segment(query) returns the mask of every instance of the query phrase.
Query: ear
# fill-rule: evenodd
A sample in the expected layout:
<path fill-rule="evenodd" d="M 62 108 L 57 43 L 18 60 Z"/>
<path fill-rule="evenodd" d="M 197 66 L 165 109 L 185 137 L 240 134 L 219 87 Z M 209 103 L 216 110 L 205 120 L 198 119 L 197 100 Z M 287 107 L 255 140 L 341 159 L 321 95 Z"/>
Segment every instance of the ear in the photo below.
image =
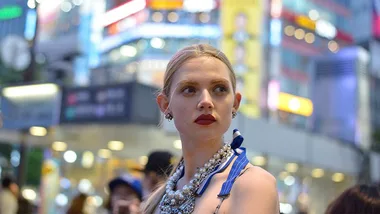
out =
<path fill-rule="evenodd" d="M 162 93 L 159 93 L 158 97 L 157 95 L 156 101 L 162 113 L 168 113 L 169 101 L 166 95 Z"/>
<path fill-rule="evenodd" d="M 235 97 L 235 98 L 234 102 L 233 107 L 236 113 L 237 110 L 238 111 L 240 104 L 242 96 L 239 92 L 236 92 Z"/>

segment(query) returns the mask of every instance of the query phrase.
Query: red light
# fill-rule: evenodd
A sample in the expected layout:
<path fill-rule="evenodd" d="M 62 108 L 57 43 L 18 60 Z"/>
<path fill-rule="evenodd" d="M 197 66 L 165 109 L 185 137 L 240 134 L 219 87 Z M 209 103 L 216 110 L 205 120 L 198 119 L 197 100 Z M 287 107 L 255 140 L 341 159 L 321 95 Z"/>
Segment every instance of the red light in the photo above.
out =
<path fill-rule="evenodd" d="M 375 14 L 374 13 L 373 20 L 373 35 L 378 38 L 380 38 L 380 16 L 379 16 Z"/>
<path fill-rule="evenodd" d="M 281 17 L 282 9 L 282 0 L 272 0 L 271 9 L 271 16 L 274 18 L 279 18 Z"/>

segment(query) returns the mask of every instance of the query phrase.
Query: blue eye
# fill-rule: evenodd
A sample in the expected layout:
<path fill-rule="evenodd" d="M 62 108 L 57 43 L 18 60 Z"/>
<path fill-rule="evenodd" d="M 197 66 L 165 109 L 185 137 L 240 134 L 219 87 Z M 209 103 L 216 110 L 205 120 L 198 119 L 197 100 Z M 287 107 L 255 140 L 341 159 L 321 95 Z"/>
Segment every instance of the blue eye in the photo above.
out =
<path fill-rule="evenodd" d="M 228 88 L 224 86 L 218 86 L 214 88 L 214 92 L 219 93 L 223 93 L 228 92 Z"/>
<path fill-rule="evenodd" d="M 182 89 L 182 92 L 186 94 L 191 94 L 196 92 L 196 89 L 195 88 L 190 86 L 191 87 L 186 87 Z"/>

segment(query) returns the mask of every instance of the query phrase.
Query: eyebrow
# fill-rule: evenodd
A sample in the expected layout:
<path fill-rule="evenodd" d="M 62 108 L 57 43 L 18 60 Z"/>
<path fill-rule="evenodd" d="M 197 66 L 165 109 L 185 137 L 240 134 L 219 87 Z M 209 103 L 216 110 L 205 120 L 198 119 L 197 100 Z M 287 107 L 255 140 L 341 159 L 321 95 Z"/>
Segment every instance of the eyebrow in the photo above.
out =
<path fill-rule="evenodd" d="M 185 84 L 194 85 L 198 85 L 200 84 L 196 81 L 190 80 L 184 80 L 180 81 L 178 84 L 177 82 L 177 86 L 183 85 Z M 229 84 L 229 81 L 225 79 L 219 79 L 215 80 L 212 80 L 210 83 L 214 85 L 217 84 Z"/>

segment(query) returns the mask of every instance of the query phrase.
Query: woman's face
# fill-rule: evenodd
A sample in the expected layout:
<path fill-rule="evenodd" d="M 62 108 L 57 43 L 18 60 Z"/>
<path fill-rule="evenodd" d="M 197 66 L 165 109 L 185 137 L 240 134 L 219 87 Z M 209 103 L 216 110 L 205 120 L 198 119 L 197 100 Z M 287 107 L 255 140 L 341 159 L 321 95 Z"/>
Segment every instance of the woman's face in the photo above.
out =
<path fill-rule="evenodd" d="M 232 113 L 238 110 L 241 97 L 239 93 L 234 93 L 229 70 L 227 66 L 221 61 L 212 57 L 198 57 L 187 61 L 175 72 L 170 88 L 170 94 L 167 98 L 168 103 L 163 104 L 159 102 L 161 108 L 165 113 L 169 112 L 173 115 L 175 125 L 181 135 L 190 136 L 197 139 L 203 140 L 212 139 L 216 137 L 221 137 L 228 129 L 230 125 L 232 117 Z"/>

